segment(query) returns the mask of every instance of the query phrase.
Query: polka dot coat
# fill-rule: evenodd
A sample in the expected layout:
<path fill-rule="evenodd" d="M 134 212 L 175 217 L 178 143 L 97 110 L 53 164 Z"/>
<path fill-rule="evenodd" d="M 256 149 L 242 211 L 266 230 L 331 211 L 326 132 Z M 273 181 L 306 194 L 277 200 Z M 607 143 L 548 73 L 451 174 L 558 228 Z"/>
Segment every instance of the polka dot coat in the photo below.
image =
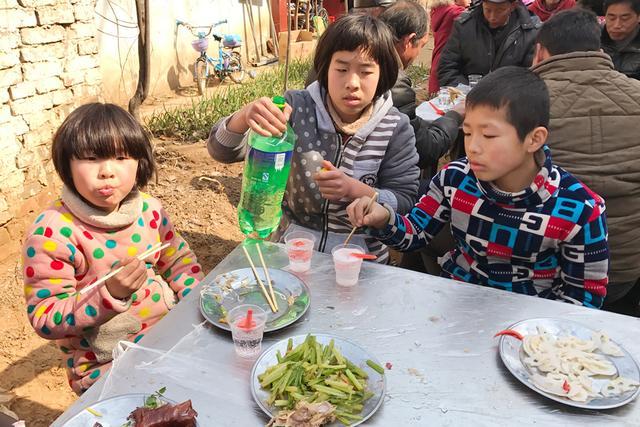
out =
<path fill-rule="evenodd" d="M 173 304 L 166 299 L 167 289 L 173 292 L 172 298 L 183 299 L 203 278 L 201 268 L 189 246 L 175 230 L 160 202 L 143 193 L 142 210 L 130 225 L 116 230 L 101 229 L 81 221 L 59 200 L 39 215 L 27 234 L 23 250 L 23 272 L 28 315 L 33 327 L 41 337 L 57 341 L 63 354 L 71 386 L 78 393 L 82 393 L 108 369 L 109 363 L 99 363 L 87 337 L 92 330 L 110 320 L 120 313 L 127 313 L 139 320 L 140 330 L 123 338 L 136 342 L 168 312 Z M 171 243 L 166 249 L 146 258 L 148 279 L 146 283 L 125 302 L 112 297 L 104 285 L 83 295 L 77 292 L 107 274 L 118 261 L 140 254 L 158 242 Z"/>

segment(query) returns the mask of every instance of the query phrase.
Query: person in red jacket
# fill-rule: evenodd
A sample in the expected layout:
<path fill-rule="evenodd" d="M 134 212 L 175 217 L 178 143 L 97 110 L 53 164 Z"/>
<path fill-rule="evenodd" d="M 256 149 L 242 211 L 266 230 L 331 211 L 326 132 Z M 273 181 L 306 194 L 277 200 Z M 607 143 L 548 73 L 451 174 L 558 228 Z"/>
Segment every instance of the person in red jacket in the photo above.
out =
<path fill-rule="evenodd" d="M 528 10 L 538 16 L 543 23 L 552 16 L 560 11 L 573 8 L 576 4 L 576 0 L 536 0 L 528 6 Z"/>
<path fill-rule="evenodd" d="M 469 6 L 471 0 L 429 0 L 427 6 L 430 16 L 431 28 L 434 38 L 434 44 L 428 90 L 430 94 L 438 92 L 440 87 L 437 75 L 437 69 L 440 56 L 452 30 L 454 20 Z"/>

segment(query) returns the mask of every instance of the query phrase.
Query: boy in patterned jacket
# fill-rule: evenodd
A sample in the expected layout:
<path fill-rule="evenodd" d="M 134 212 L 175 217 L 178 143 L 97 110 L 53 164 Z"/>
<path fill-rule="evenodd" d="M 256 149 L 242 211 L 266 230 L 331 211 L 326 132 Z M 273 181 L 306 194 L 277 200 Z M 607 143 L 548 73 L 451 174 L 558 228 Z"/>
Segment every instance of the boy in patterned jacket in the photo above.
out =
<path fill-rule="evenodd" d="M 445 275 L 449 278 L 515 292 L 599 308 L 606 294 L 608 266 L 608 251 L 604 200 L 566 171 L 552 163 L 549 149 L 544 145 L 548 135 L 549 111 L 549 96 L 544 82 L 528 70 L 516 67 L 504 67 L 488 75 L 470 92 L 466 100 L 466 116 L 463 126 L 467 157 L 450 163 L 433 179 L 427 192 L 406 216 L 397 215 L 389 206 L 376 204 L 365 214 L 368 198 L 357 199 L 347 208 L 353 226 L 366 226 L 370 234 L 389 246 L 405 252 L 424 247 L 449 222 L 457 246 L 439 260 Z"/>

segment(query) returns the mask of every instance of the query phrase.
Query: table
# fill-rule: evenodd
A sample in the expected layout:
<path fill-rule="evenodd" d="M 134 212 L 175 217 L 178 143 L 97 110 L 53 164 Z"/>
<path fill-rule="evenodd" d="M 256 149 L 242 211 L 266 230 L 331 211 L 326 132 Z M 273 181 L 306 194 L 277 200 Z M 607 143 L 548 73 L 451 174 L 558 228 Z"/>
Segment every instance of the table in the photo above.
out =
<path fill-rule="evenodd" d="M 547 425 L 555 427 L 595 422 L 599 425 L 640 426 L 640 404 L 637 400 L 623 407 L 603 412 L 581 410 L 558 404 L 539 395 L 518 382 L 504 367 L 499 357 L 494 333 L 519 320 L 537 317 L 555 317 L 573 320 L 605 331 L 637 359 L 640 355 L 640 340 L 636 339 L 640 326 L 640 319 L 453 281 L 384 265 L 364 263 L 358 287 L 345 289 L 336 287 L 330 254 L 313 253 L 312 272 L 299 275 L 311 289 L 311 307 L 302 319 L 288 328 L 265 336 L 265 346 L 289 336 L 310 333 L 331 333 L 353 341 L 367 349 L 383 363 L 390 362 L 393 369 L 386 371 L 387 391 L 384 404 L 365 425 L 379 426 L 431 425 L 448 426 Z M 235 356 L 230 334 L 211 327 L 199 326 L 197 337 L 191 339 L 181 351 L 188 360 L 201 360 L 171 378 L 149 381 L 135 374 L 140 362 L 129 349 L 119 361 L 126 369 L 123 377 L 109 385 L 110 394 L 154 391 L 163 385 L 167 386 L 167 396 L 175 400 L 192 399 L 201 426 L 263 426 L 267 420 L 252 400 L 248 384 L 252 363 L 238 360 Z M 192 292 L 142 339 L 140 345 L 167 351 L 204 320 L 198 309 L 199 292 Z M 100 380 L 70 407 L 52 426 L 60 426 L 72 416 L 99 399 L 109 377 Z M 237 247 L 207 276 L 203 283 L 211 282 L 217 275 L 246 265 L 242 251 Z M 267 243 L 263 250 L 268 266 L 284 267 L 287 263 L 283 245 Z M 185 382 L 199 384 L 200 390 L 183 396 Z"/>

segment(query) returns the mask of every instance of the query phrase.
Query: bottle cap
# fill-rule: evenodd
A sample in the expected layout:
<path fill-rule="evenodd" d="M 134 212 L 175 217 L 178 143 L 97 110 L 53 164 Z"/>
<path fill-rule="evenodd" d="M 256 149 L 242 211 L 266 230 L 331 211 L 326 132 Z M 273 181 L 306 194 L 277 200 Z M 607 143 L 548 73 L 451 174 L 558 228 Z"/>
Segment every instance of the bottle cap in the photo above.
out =
<path fill-rule="evenodd" d="M 283 110 L 286 102 L 285 98 L 281 96 L 276 96 L 272 98 L 272 101 L 277 105 L 279 109 Z"/>

